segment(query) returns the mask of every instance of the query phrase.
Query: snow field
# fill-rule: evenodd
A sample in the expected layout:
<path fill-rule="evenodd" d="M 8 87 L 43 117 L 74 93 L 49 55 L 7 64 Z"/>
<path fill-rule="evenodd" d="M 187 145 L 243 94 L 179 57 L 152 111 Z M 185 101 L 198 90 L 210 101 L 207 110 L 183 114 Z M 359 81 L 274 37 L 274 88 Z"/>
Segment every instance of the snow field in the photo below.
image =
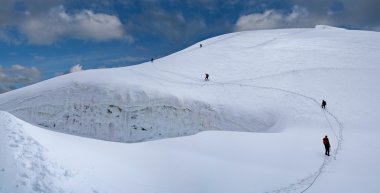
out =
<path fill-rule="evenodd" d="M 166 57 L 131 67 L 85 71 L 59 77 L 24 88 L 0 95 L 0 109 L 10 113 L 0 112 L 1 154 L 7 158 L 0 161 L 0 190 L 7 192 L 50 192 L 54 190 L 65 192 L 163 192 L 211 192 L 241 193 L 252 192 L 377 192 L 380 188 L 377 182 L 380 167 L 376 162 L 380 157 L 378 137 L 380 94 L 378 88 L 380 71 L 378 66 L 380 38 L 377 32 L 353 31 L 320 26 L 315 29 L 293 29 L 241 32 L 220 36 L 202 41 L 203 47 L 199 49 L 199 43 Z M 332 157 L 325 157 L 321 137 L 328 134 L 332 147 Z M 319 104 L 322 99 L 327 100 L 327 110 L 322 110 Z M 210 82 L 204 82 L 203 78 L 205 72 L 210 73 Z M 37 167 L 22 167 L 27 163 Z M 115 142 L 141 142 L 127 144 Z"/>
<path fill-rule="evenodd" d="M 43 182 L 49 181 L 50 186 L 57 186 L 66 191 L 83 192 L 99 191 L 118 192 L 130 191 L 137 192 L 176 192 L 180 191 L 189 192 L 196 192 L 208 190 L 212 192 L 243 192 L 247 191 L 262 192 L 267 191 L 271 184 L 286 185 L 304 177 L 305 171 L 309 171 L 310 176 L 320 163 L 320 146 L 308 140 L 307 136 L 319 131 L 309 132 L 302 132 L 302 129 L 284 134 L 275 134 L 271 135 L 240 132 L 211 131 L 192 136 L 168 139 L 127 145 L 122 143 L 114 143 L 72 136 L 41 129 L 30 125 L 6 113 L 2 113 L 2 119 L 6 115 L 7 120 L 12 120 L 7 127 L 18 125 L 22 138 L 29 138 L 39 141 L 40 145 L 47 148 L 43 153 L 45 160 L 55 160 L 55 163 L 64 163 L 59 168 L 64 172 L 57 172 L 53 169 L 49 173 L 55 174 L 43 177 Z M 289 143 L 286 141 L 295 141 L 308 144 L 308 147 L 299 148 L 293 143 Z M 43 164 L 43 160 L 35 159 L 33 164 Z M 41 154 L 41 149 L 32 149 L 35 154 Z M 42 187 L 40 191 L 49 191 L 48 187 Z M 301 133 L 305 136 L 301 138 L 296 133 Z M 30 184 L 26 183 L 23 187 L 28 188 Z M 16 188 L 16 193 L 24 191 Z M 260 144 L 260 148 L 255 148 L 256 144 Z M 21 175 L 14 179 L 20 178 L 25 181 Z M 311 163 L 309 157 L 315 158 Z M 294 155 L 294 151 L 298 151 L 298 155 Z M 58 168 L 55 164 L 51 168 Z M 253 182 L 267 182 L 258 184 Z M 310 146 L 314 150 L 310 152 Z"/>

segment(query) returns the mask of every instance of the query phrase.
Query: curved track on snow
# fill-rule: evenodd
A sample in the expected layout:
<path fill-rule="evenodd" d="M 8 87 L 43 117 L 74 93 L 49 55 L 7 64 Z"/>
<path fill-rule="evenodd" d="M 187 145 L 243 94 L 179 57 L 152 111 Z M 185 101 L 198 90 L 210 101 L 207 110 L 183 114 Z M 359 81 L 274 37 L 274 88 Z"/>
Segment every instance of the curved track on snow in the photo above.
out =
<path fill-rule="evenodd" d="M 323 172 L 327 167 L 331 161 L 330 157 L 324 157 L 323 161 L 318 170 L 314 172 L 310 175 L 304 178 L 297 180 L 297 182 L 281 188 L 269 192 L 277 192 L 275 193 L 284 192 L 290 192 L 294 191 L 298 192 L 303 193 L 310 189 Z M 343 130 L 344 128 L 342 122 L 338 119 L 336 115 L 325 109 L 321 109 L 326 121 L 330 127 L 337 141 L 337 145 L 332 154 L 332 157 L 336 160 L 337 155 L 342 146 L 343 138 Z M 212 83 L 208 85 L 225 85 L 245 87 L 252 88 L 256 88 L 276 91 L 281 92 L 300 97 L 307 99 L 319 106 L 318 100 L 312 97 L 296 92 L 280 88 L 271 87 L 255 85 L 244 84 L 232 82 L 221 82 L 211 81 L 207 83 Z M 161 69 L 152 63 L 153 67 L 163 72 L 177 75 L 193 81 L 189 82 L 184 81 L 179 83 L 187 84 L 191 84 L 195 85 L 204 86 L 205 84 L 200 84 L 198 79 L 193 77 L 187 76 L 170 71 Z M 337 128 L 332 125 L 331 120 L 337 123 Z M 172 81 L 170 80 L 162 79 L 162 77 L 158 78 L 165 81 Z"/>
<path fill-rule="evenodd" d="M 158 59 L 151 63 L 150 67 L 158 71 L 163 72 L 162 74 L 149 74 L 143 71 L 136 70 L 132 68 L 128 69 L 135 74 L 151 80 L 161 80 L 155 83 L 157 83 L 165 89 L 165 85 L 160 81 L 186 85 L 191 85 L 197 87 L 210 87 L 214 86 L 217 87 L 222 86 L 231 87 L 243 87 L 249 89 L 261 89 L 283 93 L 290 96 L 299 97 L 305 99 L 314 105 L 320 105 L 319 100 L 301 93 L 286 89 L 267 86 L 262 86 L 258 84 L 254 84 L 255 80 L 306 71 L 320 70 L 333 69 L 331 68 L 318 68 L 302 69 L 293 71 L 279 72 L 275 74 L 263 74 L 263 76 L 236 80 L 232 80 L 225 82 L 211 81 L 205 82 L 196 77 L 181 73 L 172 71 L 160 67 L 155 63 L 166 60 L 166 58 L 162 58 L 162 59 Z M 336 159 L 343 142 L 343 133 L 344 127 L 342 123 L 335 114 L 325 109 L 321 109 L 321 116 L 325 119 L 335 138 L 336 138 L 337 144 L 335 148 L 332 152 L 332 156 L 323 158 L 322 162 L 317 169 L 309 175 L 300 179 L 293 183 L 268 192 L 305 192 L 309 190 L 320 177 L 333 160 Z M 301 30 L 295 32 L 284 34 L 258 43 L 258 44 L 246 47 L 248 49 L 253 49 L 267 45 L 290 36 L 308 31 L 309 30 Z M 210 40 L 206 43 L 201 42 L 205 48 L 213 46 L 220 42 L 224 41 L 246 34 L 246 32 L 242 32 Z M 98 109 L 106 109 L 109 111 L 104 113 L 104 116 L 119 115 L 114 113 L 120 111 L 120 105 L 118 105 L 105 103 L 100 105 Z M 184 111 L 183 115 L 188 115 L 193 110 L 190 108 L 183 108 L 174 104 L 166 105 L 156 106 L 153 108 L 162 108 L 169 112 L 173 109 Z M 149 106 L 124 106 L 128 109 L 132 109 L 131 112 L 140 111 L 148 108 L 152 108 L 152 104 L 149 103 Z M 200 50 L 196 45 L 177 53 L 182 53 L 186 54 Z M 235 123 L 231 120 L 227 120 L 228 124 L 232 124 L 245 130 L 244 125 Z M 31 99 L 41 96 L 34 96 L 30 98 L 24 98 L 23 101 L 14 101 L 20 104 L 24 103 L 27 100 L 33 100 Z M 208 104 L 204 104 L 204 109 L 212 111 Z M 80 106 L 79 109 L 85 111 L 89 108 L 85 106 Z M 146 127 L 140 129 L 145 131 L 150 128 Z M 345 68 L 336 68 L 337 71 Z M 148 109 L 150 113 L 153 109 Z M 173 76 L 167 76 L 164 74 L 171 75 Z M 74 109 L 79 107 L 73 106 Z M 131 119 L 135 119 L 132 115 Z M 132 129 L 137 129 L 136 127 Z"/>

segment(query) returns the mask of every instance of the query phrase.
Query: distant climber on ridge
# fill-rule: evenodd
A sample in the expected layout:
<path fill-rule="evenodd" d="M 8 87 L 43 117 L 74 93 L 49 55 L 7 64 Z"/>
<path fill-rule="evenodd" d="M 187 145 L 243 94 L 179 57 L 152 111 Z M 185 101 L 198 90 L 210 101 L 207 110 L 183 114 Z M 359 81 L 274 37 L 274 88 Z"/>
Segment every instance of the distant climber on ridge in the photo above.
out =
<path fill-rule="evenodd" d="M 152 64 L 154 60 L 152 57 L 151 60 Z"/>
<path fill-rule="evenodd" d="M 325 147 L 325 155 L 329 156 L 330 150 L 330 145 L 329 140 L 326 134 L 325 137 L 323 139 L 323 143 Z"/>
<path fill-rule="evenodd" d="M 205 81 L 209 81 L 209 74 L 207 73 L 205 73 Z"/>
<path fill-rule="evenodd" d="M 200 48 L 202 48 L 202 46 L 204 45 L 200 44 Z"/>
<path fill-rule="evenodd" d="M 326 106 L 326 104 L 327 104 L 325 100 L 322 100 L 322 102 L 321 106 L 324 110 Z"/>

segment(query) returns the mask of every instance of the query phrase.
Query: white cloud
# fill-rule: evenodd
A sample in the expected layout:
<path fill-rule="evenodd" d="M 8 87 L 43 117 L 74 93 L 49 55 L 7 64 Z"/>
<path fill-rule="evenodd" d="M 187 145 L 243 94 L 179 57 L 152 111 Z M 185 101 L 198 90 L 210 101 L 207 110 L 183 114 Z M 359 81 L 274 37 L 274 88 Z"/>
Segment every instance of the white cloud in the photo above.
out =
<path fill-rule="evenodd" d="M 238 19 L 235 25 L 235 30 L 239 31 L 244 30 L 250 30 L 269 29 L 289 27 L 297 27 L 305 25 L 305 20 L 308 16 L 307 10 L 299 7 L 295 5 L 291 13 L 287 14 L 280 13 L 275 10 L 268 10 L 263 13 L 256 13 L 248 15 L 242 16 Z"/>
<path fill-rule="evenodd" d="M 4 67 L 0 66 L 0 93 L 4 92 L 9 91 L 18 87 L 37 82 L 41 79 L 41 73 L 37 68 L 33 67 L 28 67 L 17 64 L 15 65 L 10 66 L 12 67 Z"/>
<path fill-rule="evenodd" d="M 57 8 L 54 8 L 50 10 L 48 15 L 41 15 L 28 17 L 28 18 L 20 24 L 20 31 L 27 36 L 29 43 L 36 44 L 51 44 L 61 38 L 68 37 L 79 39 L 85 39 L 99 41 L 105 41 L 115 39 L 121 39 L 126 38 L 129 42 L 132 37 L 125 35 L 125 33 L 122 24 L 118 17 L 111 15 L 100 13 L 95 13 L 89 10 L 83 10 L 74 14 L 68 14 L 62 5 Z"/>
<path fill-rule="evenodd" d="M 69 72 L 71 73 L 78 72 L 83 70 L 81 65 L 79 64 L 74 65 L 73 67 L 71 67 Z"/>

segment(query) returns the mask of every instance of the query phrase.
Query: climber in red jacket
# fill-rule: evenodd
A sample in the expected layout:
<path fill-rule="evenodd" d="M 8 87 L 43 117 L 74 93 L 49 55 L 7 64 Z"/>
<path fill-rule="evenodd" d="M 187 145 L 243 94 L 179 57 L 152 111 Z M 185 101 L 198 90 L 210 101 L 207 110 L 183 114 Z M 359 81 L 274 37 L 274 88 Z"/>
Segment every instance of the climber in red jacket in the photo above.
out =
<path fill-rule="evenodd" d="M 328 137 L 327 136 L 326 134 L 325 137 L 323 139 L 323 143 L 325 147 L 325 155 L 329 156 L 330 150 L 330 146 L 331 148 Z"/>

